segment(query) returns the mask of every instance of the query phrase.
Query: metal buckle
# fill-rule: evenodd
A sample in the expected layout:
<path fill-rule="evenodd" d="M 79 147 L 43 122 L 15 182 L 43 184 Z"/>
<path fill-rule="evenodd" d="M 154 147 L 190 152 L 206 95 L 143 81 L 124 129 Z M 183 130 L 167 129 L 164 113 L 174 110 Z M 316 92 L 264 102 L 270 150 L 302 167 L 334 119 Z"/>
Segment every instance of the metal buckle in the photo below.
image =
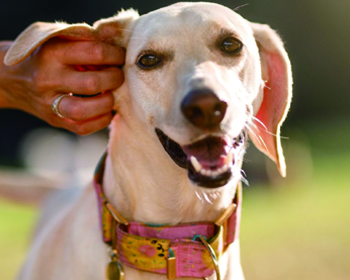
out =
<path fill-rule="evenodd" d="M 118 213 L 114 207 L 107 201 L 104 202 L 104 203 L 106 207 L 115 220 L 120 223 L 126 225 L 128 225 L 128 221 Z"/>
<path fill-rule="evenodd" d="M 116 230 L 117 222 L 114 218 L 112 221 L 112 246 L 108 248 L 109 250 L 109 254 L 111 258 L 111 260 L 108 265 L 106 271 L 106 278 L 109 280 L 123 280 L 124 278 L 124 271 L 123 267 L 119 261 L 119 256 L 117 246 L 117 239 Z"/>
<path fill-rule="evenodd" d="M 109 280 L 123 280 L 124 278 L 124 271 L 122 265 L 119 263 L 118 258 L 117 252 L 111 248 L 110 247 L 110 252 L 111 260 L 108 265 L 106 271 L 106 278 Z"/>
<path fill-rule="evenodd" d="M 237 209 L 237 205 L 236 203 L 232 203 L 217 220 L 214 222 L 216 226 L 220 227 L 222 225 L 224 244 L 224 250 L 225 252 L 228 246 L 227 239 L 227 234 L 228 220 L 233 214 Z"/>
<path fill-rule="evenodd" d="M 224 212 L 214 223 L 218 226 L 219 226 L 223 225 L 232 214 L 233 214 L 237 207 L 237 205 L 238 204 L 232 203 Z"/>
<path fill-rule="evenodd" d="M 207 250 L 213 262 L 216 274 L 216 278 L 217 280 L 221 280 L 221 278 L 219 266 L 217 257 L 215 253 L 215 252 L 211 246 L 202 235 L 199 235 L 199 239 L 203 244 Z M 205 279 L 207 278 L 202 278 Z"/>
<path fill-rule="evenodd" d="M 169 256 L 167 260 L 167 276 L 168 280 L 176 279 L 177 277 L 176 261 L 176 257 L 173 250 L 169 247 Z"/>

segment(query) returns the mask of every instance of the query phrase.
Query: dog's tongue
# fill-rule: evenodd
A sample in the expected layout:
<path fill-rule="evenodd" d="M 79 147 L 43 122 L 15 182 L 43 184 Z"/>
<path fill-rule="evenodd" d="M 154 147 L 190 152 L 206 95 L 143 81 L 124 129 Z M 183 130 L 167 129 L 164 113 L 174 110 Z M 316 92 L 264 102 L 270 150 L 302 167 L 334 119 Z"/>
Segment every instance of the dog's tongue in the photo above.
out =
<path fill-rule="evenodd" d="M 200 164 L 207 169 L 216 169 L 221 167 L 226 164 L 226 158 L 232 146 L 232 140 L 228 138 L 216 137 L 209 137 L 202 140 L 189 145 L 184 146 L 182 147 L 187 156 L 189 161 L 191 157 L 195 157 Z"/>

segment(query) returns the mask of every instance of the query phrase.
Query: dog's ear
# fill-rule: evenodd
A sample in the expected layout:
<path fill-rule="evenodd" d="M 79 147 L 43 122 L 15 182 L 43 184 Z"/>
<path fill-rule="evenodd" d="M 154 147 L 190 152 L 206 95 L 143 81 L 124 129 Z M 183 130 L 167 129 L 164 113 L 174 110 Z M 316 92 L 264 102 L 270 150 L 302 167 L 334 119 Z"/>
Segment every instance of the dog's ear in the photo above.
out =
<path fill-rule="evenodd" d="M 38 22 L 31 25 L 20 34 L 9 49 L 4 59 L 4 63 L 9 66 L 17 64 L 27 58 L 34 50 L 53 37 L 61 37 L 74 40 L 83 40 L 88 41 L 97 40 L 106 42 L 124 47 L 128 36 L 128 25 L 138 17 L 138 13 L 131 9 L 129 10 L 119 12 L 116 16 L 106 19 L 100 20 L 92 26 L 84 23 L 82 24 L 70 24 L 59 22 L 54 23 Z"/>
<path fill-rule="evenodd" d="M 38 47 L 44 43 L 51 38 L 58 36 L 62 36 L 78 40 L 91 40 L 93 39 L 90 25 L 84 24 L 68 24 L 59 22 L 53 23 L 40 22 L 36 22 L 27 28 L 18 36 L 5 56 L 4 63 L 9 66 L 14 65 L 22 61 L 26 58 Z"/>
<path fill-rule="evenodd" d="M 292 94 L 292 78 L 290 61 L 284 48 L 283 43 L 279 36 L 267 25 L 251 23 L 255 39 L 259 49 L 262 72 L 262 78 L 265 83 L 263 94 L 263 101 L 255 117 L 254 124 L 253 133 L 249 133 L 251 138 L 256 147 L 271 158 L 277 165 L 280 174 L 284 177 L 286 176 L 286 166 L 280 139 L 280 128 L 285 119 L 290 106 Z"/>
<path fill-rule="evenodd" d="M 126 48 L 129 39 L 132 32 L 133 26 L 132 26 L 134 22 L 139 16 L 138 12 L 132 9 L 124 10 L 119 12 L 116 16 L 100 20 L 94 23 L 93 28 L 95 31 L 95 36 L 102 41 L 106 42 Z"/>

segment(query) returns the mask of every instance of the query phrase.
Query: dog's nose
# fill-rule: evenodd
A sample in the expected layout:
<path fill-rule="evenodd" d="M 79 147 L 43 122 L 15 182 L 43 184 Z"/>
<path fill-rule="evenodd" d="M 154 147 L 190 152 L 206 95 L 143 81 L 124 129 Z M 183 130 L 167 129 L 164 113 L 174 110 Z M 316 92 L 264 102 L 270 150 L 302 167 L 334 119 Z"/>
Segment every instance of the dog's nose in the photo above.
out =
<path fill-rule="evenodd" d="M 226 112 L 227 107 L 227 103 L 219 99 L 211 90 L 207 89 L 197 89 L 189 92 L 182 101 L 181 106 L 182 112 L 187 119 L 194 125 L 199 128 L 204 129 L 212 129 L 216 128 L 220 124 L 224 117 Z"/>

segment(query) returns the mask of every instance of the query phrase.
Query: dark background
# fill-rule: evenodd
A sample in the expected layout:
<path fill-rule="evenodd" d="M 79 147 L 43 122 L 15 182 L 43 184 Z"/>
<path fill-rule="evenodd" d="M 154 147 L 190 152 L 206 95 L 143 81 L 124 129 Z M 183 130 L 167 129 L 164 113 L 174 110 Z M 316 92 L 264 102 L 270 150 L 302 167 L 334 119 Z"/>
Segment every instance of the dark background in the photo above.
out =
<path fill-rule="evenodd" d="M 307 121 L 318 123 L 349 119 L 350 54 L 350 23 L 348 19 L 350 8 L 350 1 L 306 0 L 302 1 L 294 0 L 234 0 L 217 2 L 232 8 L 247 4 L 237 11 L 249 20 L 268 24 L 278 31 L 285 43 L 286 48 L 292 62 L 294 82 L 294 95 L 292 107 L 285 126 L 297 126 Z M 143 1 L 137 0 L 121 1 L 111 0 L 91 1 L 64 0 L 56 1 L 30 0 L 2 0 L 0 12 L 0 40 L 13 40 L 22 30 L 35 21 L 66 21 L 70 23 L 85 22 L 91 24 L 98 19 L 111 16 L 122 8 L 136 8 L 141 14 L 175 2 L 172 1 Z M 17 151 L 18 141 L 31 129 L 48 125 L 42 121 L 25 113 L 14 110 L 0 110 L 0 165 L 21 166 Z"/>
<path fill-rule="evenodd" d="M 349 223 L 350 171 L 350 115 L 349 110 L 350 66 L 350 0 L 234 0 L 218 2 L 232 8 L 247 4 L 239 9 L 239 13 L 249 20 L 268 24 L 281 35 L 293 66 L 294 91 L 291 110 L 282 129 L 283 138 L 283 147 L 287 162 L 287 179 L 281 179 L 276 173 L 276 168 L 254 149 L 249 148 L 244 168 L 252 187 L 245 187 L 241 233 L 242 263 L 247 280 L 293 280 L 297 279 L 318 280 L 349 280 L 350 270 L 350 230 Z M 12 40 L 32 22 L 62 20 L 70 23 L 85 22 L 91 24 L 98 19 L 111 16 L 122 8 L 136 8 L 142 14 L 174 2 L 170 1 L 155 1 L 149 2 L 137 0 L 121 1 L 114 0 L 84 1 L 0 0 L 0 40 Z M 18 270 L 28 245 L 29 230 L 37 216 L 32 209 L 21 206 L 8 204 L 0 200 L 0 263 L 1 279 L 10 279 Z M 26 165 L 22 162 L 20 143 L 25 135 L 33 129 L 48 126 L 43 122 L 25 113 L 13 110 L 0 110 L 0 172 L 3 167 Z M 56 166 L 57 161 L 74 175 L 73 148 L 89 156 L 92 149 L 89 141 L 84 144 L 90 137 L 76 137 L 78 144 L 69 148 L 67 141 L 55 148 L 56 154 L 62 154 L 61 161 L 55 157 L 52 161 L 52 147 L 45 142 L 38 147 L 27 145 L 25 150 L 40 151 L 46 159 L 44 167 Z M 101 151 L 106 147 L 104 142 Z M 0 187 L 2 177 L 0 173 Z"/>

